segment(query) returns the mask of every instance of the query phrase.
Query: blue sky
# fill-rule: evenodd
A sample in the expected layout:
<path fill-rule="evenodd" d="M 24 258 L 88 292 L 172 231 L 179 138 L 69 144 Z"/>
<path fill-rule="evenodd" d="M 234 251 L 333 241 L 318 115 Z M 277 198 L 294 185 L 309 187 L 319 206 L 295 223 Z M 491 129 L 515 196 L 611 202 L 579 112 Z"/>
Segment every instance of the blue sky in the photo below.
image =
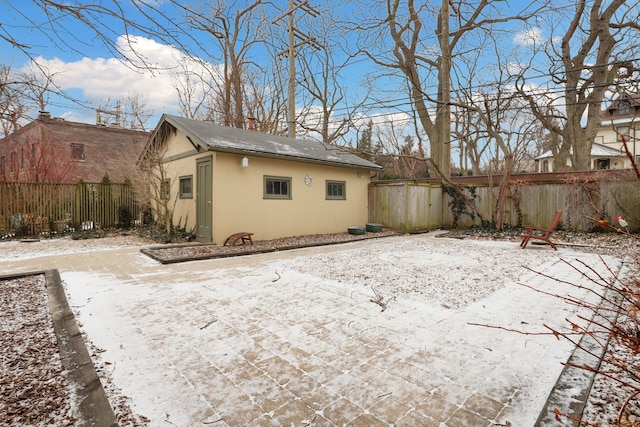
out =
<path fill-rule="evenodd" d="M 52 97 L 48 109 L 54 116 L 73 121 L 95 123 L 95 109 L 109 99 L 114 100 L 138 94 L 155 113 L 155 118 L 150 121 L 150 126 L 154 126 L 157 119 L 162 113 L 178 114 L 178 104 L 173 80 L 177 74 L 168 72 L 145 72 L 122 63 L 120 55 L 130 54 L 123 27 L 117 20 L 101 17 L 100 28 L 112 44 L 112 49 L 108 48 L 84 25 L 73 19 L 63 19 L 55 22 L 55 28 L 51 27 L 48 19 L 36 2 L 0 0 L 7 13 L 0 15 L 0 36 L 5 35 L 1 31 L 9 31 L 12 36 L 29 44 L 31 58 L 37 58 L 39 65 L 55 74 L 55 83 L 72 97 L 81 101 L 81 105 L 58 97 Z M 154 63 L 164 70 L 176 69 L 177 65 L 188 61 L 179 50 L 156 39 L 152 39 L 138 31 L 132 30 L 129 40 L 135 44 L 138 54 L 147 58 L 152 58 Z M 31 60 L 24 52 L 10 46 L 6 41 L 0 40 L 0 63 L 19 69 L 28 66 Z M 160 1 L 149 3 L 159 11 L 173 14 L 173 22 L 180 25 L 181 19 L 175 11 Z M 513 45 L 530 43 L 531 38 L 524 38 L 515 29 L 512 41 Z M 124 2 L 126 16 L 135 21 L 138 13 L 129 2 Z M 356 87 L 363 73 L 361 68 L 351 72 Z M 528 34 L 540 38 L 544 35 L 540 30 L 534 29 Z M 361 61 L 359 67 L 367 65 Z M 136 55 L 128 55 L 135 60 Z"/>
<path fill-rule="evenodd" d="M 9 12 L 0 18 L 1 28 L 19 41 L 29 45 L 28 54 L 0 39 L 0 62 L 17 70 L 29 66 L 34 58 L 42 68 L 54 74 L 56 84 L 72 98 L 79 100 L 81 104 L 59 97 L 51 97 L 48 109 L 54 116 L 81 122 L 95 122 L 95 108 L 109 100 L 114 100 L 137 94 L 146 101 L 149 109 L 153 109 L 158 117 L 162 112 L 177 113 L 176 95 L 169 74 L 145 72 L 125 64 L 121 56 L 130 52 L 123 28 L 116 19 L 101 22 L 101 30 L 120 54 L 100 41 L 88 27 L 74 19 L 66 19 L 56 22 L 56 27 L 52 28 L 43 10 L 32 2 L 20 2 L 19 7 L 13 2 L 9 2 Z M 170 46 L 148 38 L 135 31 L 130 38 L 139 49 L 141 54 L 151 57 L 161 65 L 172 66 L 183 58 L 180 52 Z M 127 16 L 134 16 L 133 10 Z"/>
<path fill-rule="evenodd" d="M 10 35 L 18 41 L 30 45 L 26 51 L 15 47 L 0 38 L 0 62 L 16 70 L 31 66 L 34 59 L 38 65 L 53 75 L 57 86 L 77 102 L 57 96 L 52 96 L 47 109 L 56 117 L 63 117 L 67 120 L 94 123 L 96 118 L 94 109 L 109 100 L 113 101 L 137 94 L 146 103 L 147 109 L 155 111 L 155 121 L 163 113 L 178 114 L 178 104 L 174 85 L 175 73 L 159 71 L 143 71 L 141 58 L 151 58 L 152 63 L 160 69 L 173 69 L 187 60 L 181 52 L 168 44 L 145 35 L 143 31 L 129 28 L 130 34 L 125 37 L 125 30 L 120 20 L 99 15 L 98 28 L 108 40 L 107 45 L 86 25 L 73 18 L 62 18 L 52 25 L 42 8 L 34 2 L 3 1 L 8 13 L 0 15 L 0 37 Z M 126 13 L 127 18 L 139 23 L 143 21 L 135 9 L 130 6 Z M 125 55 L 131 58 L 133 66 L 122 60 Z M 130 44 L 136 46 L 136 54 L 132 53 Z M 156 4 L 156 8 L 164 9 L 163 4 Z M 152 119 L 149 126 L 156 125 Z"/>

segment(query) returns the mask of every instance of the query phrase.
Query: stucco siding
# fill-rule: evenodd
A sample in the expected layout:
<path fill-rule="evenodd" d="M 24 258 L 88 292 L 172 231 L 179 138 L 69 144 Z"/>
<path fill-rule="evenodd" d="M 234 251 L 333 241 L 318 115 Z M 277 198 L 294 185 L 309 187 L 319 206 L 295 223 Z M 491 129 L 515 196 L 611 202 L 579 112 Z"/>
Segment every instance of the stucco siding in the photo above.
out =
<path fill-rule="evenodd" d="M 195 162 L 193 158 L 187 158 L 171 162 L 164 165 L 166 176 L 170 181 L 170 193 L 171 201 L 174 205 L 173 214 L 174 224 L 179 225 L 189 231 L 195 227 L 195 194 L 192 192 L 192 198 L 180 198 L 180 190 L 179 185 L 180 177 L 187 176 L 192 176 L 195 183 Z"/>
<path fill-rule="evenodd" d="M 173 224 L 182 227 L 189 231 L 193 231 L 196 225 L 195 208 L 196 195 L 195 191 L 196 175 L 196 159 L 205 156 L 211 156 L 212 153 L 205 153 L 195 156 L 192 154 L 194 149 L 193 145 L 181 134 L 176 135 L 172 133 L 168 139 L 163 154 L 163 159 L 172 159 L 163 163 L 163 167 L 165 175 L 170 181 L 170 196 L 173 207 Z M 191 198 L 180 198 L 180 177 L 192 176 L 192 194 Z"/>
<path fill-rule="evenodd" d="M 247 168 L 241 166 L 242 155 L 217 153 L 213 169 L 213 216 L 214 242 L 220 243 L 230 234 L 240 231 L 254 232 L 254 238 L 260 240 L 297 235 L 323 233 L 333 233 L 346 231 L 348 226 L 365 224 L 368 216 L 367 193 L 369 178 L 368 171 L 249 156 Z M 291 178 L 291 199 L 281 200 L 264 198 L 264 176 Z M 346 200 L 327 200 L 326 195 L 326 180 L 345 182 Z M 312 181 L 312 185 L 306 185 Z"/>
<path fill-rule="evenodd" d="M 169 158 L 169 159 L 182 156 L 186 154 L 193 153 L 196 149 L 192 143 L 187 139 L 185 135 L 179 132 L 177 134 L 172 132 L 167 138 L 165 142 L 165 150 L 163 154 L 163 158 Z"/>
<path fill-rule="evenodd" d="M 246 154 L 248 165 L 242 166 L 243 155 L 217 151 L 197 151 L 195 146 L 188 140 L 182 131 L 166 135 L 163 168 L 166 176 L 171 182 L 171 202 L 173 206 L 173 223 L 194 232 L 198 229 L 196 214 L 198 206 L 198 185 L 197 160 L 206 157 L 211 157 L 211 175 L 212 242 L 220 244 L 231 234 L 242 231 L 253 232 L 255 240 L 261 240 L 300 235 L 346 232 L 349 226 L 365 225 L 368 219 L 368 185 L 370 181 L 370 173 L 368 167 L 331 165 Z M 290 179 L 290 198 L 280 200 L 264 196 L 265 176 Z M 344 186 L 346 197 L 341 200 L 327 198 L 327 180 Z M 180 177 L 192 177 L 192 198 L 180 198 Z M 199 236 L 204 241 L 208 241 L 207 237 Z"/>

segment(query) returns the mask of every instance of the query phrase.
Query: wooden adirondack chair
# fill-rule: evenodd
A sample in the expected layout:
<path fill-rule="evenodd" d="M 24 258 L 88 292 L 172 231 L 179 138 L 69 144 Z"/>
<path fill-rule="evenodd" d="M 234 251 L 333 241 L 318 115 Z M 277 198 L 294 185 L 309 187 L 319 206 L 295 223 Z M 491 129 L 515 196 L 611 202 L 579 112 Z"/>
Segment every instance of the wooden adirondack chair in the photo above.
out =
<path fill-rule="evenodd" d="M 557 210 L 553 219 L 549 226 L 547 227 L 525 226 L 526 233 L 523 235 L 523 239 L 520 245 L 524 250 L 531 239 L 541 240 L 547 243 L 555 250 L 557 250 L 556 245 L 552 242 L 550 238 L 552 234 L 556 228 L 560 220 L 562 214 L 562 210 Z"/>

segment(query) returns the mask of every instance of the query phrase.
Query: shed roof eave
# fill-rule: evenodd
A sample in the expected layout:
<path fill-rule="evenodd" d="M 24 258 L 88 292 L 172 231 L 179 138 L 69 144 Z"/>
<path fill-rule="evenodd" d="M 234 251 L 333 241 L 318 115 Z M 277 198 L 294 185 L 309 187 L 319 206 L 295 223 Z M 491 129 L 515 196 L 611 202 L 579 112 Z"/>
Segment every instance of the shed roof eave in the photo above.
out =
<path fill-rule="evenodd" d="M 274 159 L 283 160 L 303 162 L 303 163 L 318 164 L 328 166 L 340 167 L 352 169 L 362 169 L 374 171 L 382 170 L 382 167 L 378 165 L 373 166 L 354 164 L 356 163 L 330 161 L 319 159 L 315 159 L 304 157 L 286 155 L 241 149 L 224 149 L 217 147 L 213 147 L 209 146 L 207 151 L 243 155 Z"/>

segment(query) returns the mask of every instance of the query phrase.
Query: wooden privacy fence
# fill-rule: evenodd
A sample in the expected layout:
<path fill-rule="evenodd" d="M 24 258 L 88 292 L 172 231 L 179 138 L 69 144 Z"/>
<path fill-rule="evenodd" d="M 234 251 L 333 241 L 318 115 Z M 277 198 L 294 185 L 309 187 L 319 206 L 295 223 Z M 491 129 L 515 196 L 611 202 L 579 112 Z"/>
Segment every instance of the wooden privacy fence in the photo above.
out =
<path fill-rule="evenodd" d="M 133 190 L 129 184 L 78 183 L 74 184 L 45 183 L 0 182 L 0 235 L 14 234 L 19 235 L 35 235 L 46 232 L 103 228 L 132 225 L 122 223 L 138 217 L 139 209 L 133 196 Z"/>
<path fill-rule="evenodd" d="M 443 224 L 443 196 L 442 185 L 423 181 L 401 181 L 399 182 L 372 182 L 369 187 L 369 222 L 382 224 L 386 227 L 407 232 L 420 232 L 440 228 Z"/>
<path fill-rule="evenodd" d="M 563 210 L 560 228 L 576 231 L 593 231 L 595 223 L 587 217 L 609 220 L 613 225 L 615 216 L 623 216 L 629 223 L 630 230 L 640 229 L 640 180 L 603 175 L 598 177 L 539 182 L 520 178 L 513 179 L 509 185 L 503 209 L 503 224 L 507 226 L 545 225 L 550 222 L 556 210 Z M 369 189 L 369 221 L 397 230 L 408 232 L 417 232 L 443 228 L 467 228 L 481 223 L 478 217 L 473 218 L 462 199 L 446 189 L 441 182 L 432 179 L 421 181 L 371 182 Z M 477 208 L 487 220 L 492 221 L 499 191 L 498 180 L 493 183 L 462 183 L 468 196 L 474 198 Z"/>

